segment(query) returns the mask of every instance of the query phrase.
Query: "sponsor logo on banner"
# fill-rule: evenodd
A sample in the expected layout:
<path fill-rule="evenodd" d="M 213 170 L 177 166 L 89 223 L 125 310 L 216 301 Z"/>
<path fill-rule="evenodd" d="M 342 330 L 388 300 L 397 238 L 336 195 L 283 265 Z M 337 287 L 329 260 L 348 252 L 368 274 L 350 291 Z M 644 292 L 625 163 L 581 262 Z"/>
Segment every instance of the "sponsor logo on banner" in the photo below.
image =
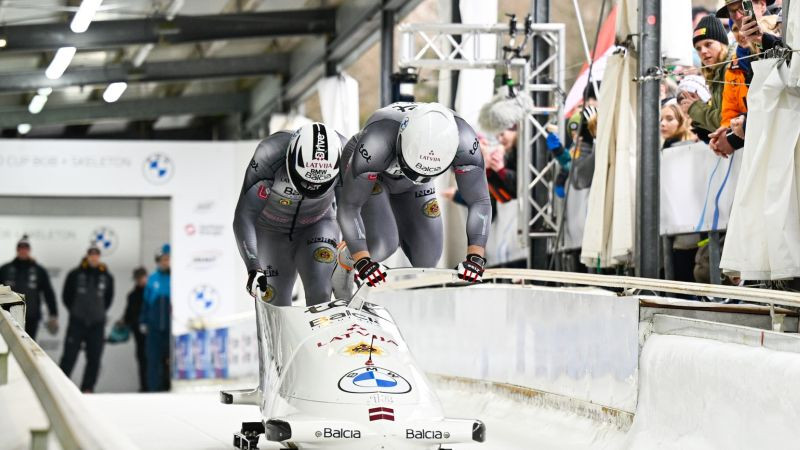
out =
<path fill-rule="evenodd" d="M 369 415 L 369 420 L 372 421 L 385 420 L 390 421 L 394 421 L 394 411 L 392 408 L 384 407 L 377 407 L 368 409 Z"/>
<path fill-rule="evenodd" d="M 324 428 L 323 430 L 315 432 L 315 437 L 320 438 L 347 439 L 361 439 L 361 434 L 360 430 L 341 429 L 331 428 Z"/>
<path fill-rule="evenodd" d="M 185 232 L 187 236 L 192 236 L 196 235 L 205 236 L 220 236 L 224 233 L 225 226 L 220 224 L 202 224 L 196 225 L 192 223 L 187 223 L 184 227 Z"/>
<path fill-rule="evenodd" d="M 219 250 L 207 250 L 205 251 L 196 252 L 191 256 L 191 260 L 188 265 L 189 269 L 200 270 L 207 270 L 215 267 L 223 252 Z"/>
<path fill-rule="evenodd" d="M 370 394 L 374 393 L 397 394 L 404 394 L 411 391 L 411 384 L 400 375 L 387 369 L 373 366 L 366 366 L 346 373 L 340 380 L 338 386 L 340 390 L 350 393 L 359 393 Z"/>
<path fill-rule="evenodd" d="M 437 199 L 434 198 L 426 202 L 422 207 L 423 213 L 426 217 L 432 218 L 436 218 L 440 216 L 440 210 Z"/>
<path fill-rule="evenodd" d="M 435 440 L 450 439 L 450 433 L 437 430 L 429 430 L 421 429 L 417 430 L 413 429 L 405 429 L 406 434 L 405 439 L 424 440 Z"/>
<path fill-rule="evenodd" d="M 197 203 L 194 209 L 194 212 L 202 214 L 207 213 L 211 211 L 215 208 L 215 203 L 216 202 L 208 200 L 210 201 L 202 201 Z"/>
<path fill-rule="evenodd" d="M 172 177 L 175 170 L 173 162 L 169 157 L 162 153 L 155 153 L 148 156 L 145 160 L 143 166 L 143 172 L 145 179 L 146 179 L 153 184 L 166 184 Z"/>
<path fill-rule="evenodd" d="M 103 256 L 107 256 L 113 254 L 118 245 L 118 238 L 114 230 L 109 227 L 100 227 L 94 230 L 93 230 L 89 237 L 89 241 L 90 245 L 96 246 L 100 249 Z"/>
<path fill-rule="evenodd" d="M 220 301 L 220 297 L 218 292 L 214 287 L 204 284 L 196 286 L 190 293 L 188 300 L 190 309 L 199 315 L 206 315 L 213 312 L 218 308 Z"/>
<path fill-rule="evenodd" d="M 343 341 L 351 338 L 364 339 L 373 339 L 383 343 L 389 344 L 390 343 L 397 347 L 399 345 L 391 338 L 387 338 L 383 336 L 369 332 L 368 330 L 356 324 L 353 324 L 343 333 L 332 337 L 329 341 L 325 343 L 318 341 L 316 346 L 319 348 L 337 341 Z"/>
<path fill-rule="evenodd" d="M 313 258 L 318 262 L 327 264 L 334 262 L 335 258 L 335 254 L 334 254 L 333 250 L 327 247 L 319 247 L 313 251 Z"/>

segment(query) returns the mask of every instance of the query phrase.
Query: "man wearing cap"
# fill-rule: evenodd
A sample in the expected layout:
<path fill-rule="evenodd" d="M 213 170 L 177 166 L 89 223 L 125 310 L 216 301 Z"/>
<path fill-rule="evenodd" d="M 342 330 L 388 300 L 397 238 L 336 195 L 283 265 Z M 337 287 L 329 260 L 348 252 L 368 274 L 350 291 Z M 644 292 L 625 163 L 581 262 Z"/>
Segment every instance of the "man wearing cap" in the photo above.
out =
<path fill-rule="evenodd" d="M 156 255 L 157 270 L 152 273 L 148 279 L 144 291 L 142 307 L 140 315 L 140 328 L 145 334 L 146 378 L 146 387 L 149 392 L 168 391 L 170 386 L 170 353 L 169 349 L 171 330 L 171 287 L 170 264 L 170 245 L 165 243 Z"/>
<path fill-rule="evenodd" d="M 12 290 L 24 296 L 26 305 L 25 330 L 30 337 L 35 340 L 42 314 L 41 298 L 44 298 L 49 314 L 46 326 L 50 334 L 55 334 L 58 329 L 57 306 L 54 292 L 48 274 L 45 269 L 31 257 L 31 247 L 27 235 L 23 235 L 17 244 L 16 251 L 16 258 L 10 262 L 0 267 L 0 284 L 4 284 L 12 288 Z"/>
<path fill-rule="evenodd" d="M 89 249 L 79 265 L 68 274 L 63 291 L 63 301 L 70 314 L 66 337 L 60 366 L 67 376 L 70 376 L 82 345 L 85 345 L 86 364 L 80 389 L 86 393 L 93 392 L 98 375 L 105 337 L 106 313 L 113 299 L 114 281 L 106 265 L 100 262 L 100 249 L 93 245 Z"/>

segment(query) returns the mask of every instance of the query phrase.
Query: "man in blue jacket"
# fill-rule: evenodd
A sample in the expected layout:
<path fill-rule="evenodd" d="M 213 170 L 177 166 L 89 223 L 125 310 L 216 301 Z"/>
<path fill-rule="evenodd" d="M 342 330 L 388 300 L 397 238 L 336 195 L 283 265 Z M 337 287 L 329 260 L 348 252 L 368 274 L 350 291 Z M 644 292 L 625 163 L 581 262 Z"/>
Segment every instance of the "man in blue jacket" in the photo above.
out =
<path fill-rule="evenodd" d="M 170 389 L 170 350 L 171 324 L 170 265 L 170 244 L 165 244 L 156 256 L 157 270 L 151 274 L 145 287 L 144 296 L 140 318 L 141 329 L 146 335 L 145 339 L 147 380 L 146 384 L 147 390 L 151 392 L 166 391 Z"/>

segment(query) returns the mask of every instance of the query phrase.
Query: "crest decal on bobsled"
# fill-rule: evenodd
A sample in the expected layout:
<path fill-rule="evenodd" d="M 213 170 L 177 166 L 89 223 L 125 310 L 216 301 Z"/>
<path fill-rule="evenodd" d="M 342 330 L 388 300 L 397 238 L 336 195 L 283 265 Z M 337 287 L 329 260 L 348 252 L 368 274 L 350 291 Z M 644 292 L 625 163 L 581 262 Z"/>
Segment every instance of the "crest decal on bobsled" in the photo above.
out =
<path fill-rule="evenodd" d="M 409 382 L 400 375 L 392 371 L 378 367 L 369 367 L 365 366 L 346 373 L 339 381 L 338 386 L 341 391 L 352 393 L 361 393 L 370 394 L 374 393 L 403 394 L 410 392 L 412 388 Z"/>

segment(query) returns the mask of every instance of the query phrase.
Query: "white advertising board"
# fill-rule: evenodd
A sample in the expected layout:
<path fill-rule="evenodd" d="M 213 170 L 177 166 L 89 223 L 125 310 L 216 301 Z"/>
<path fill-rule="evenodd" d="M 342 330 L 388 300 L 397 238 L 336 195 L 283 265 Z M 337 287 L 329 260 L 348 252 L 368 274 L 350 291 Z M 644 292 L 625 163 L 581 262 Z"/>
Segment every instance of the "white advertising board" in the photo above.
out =
<path fill-rule="evenodd" d="M 703 143 L 688 144 L 664 149 L 661 154 L 661 162 L 660 231 L 662 235 L 672 235 L 726 229 L 732 205 L 742 157 L 738 151 L 726 159 L 717 156 Z"/>
<path fill-rule="evenodd" d="M 16 140 L 0 140 L 0 196 L 61 197 L 155 197 L 171 199 L 172 284 L 173 326 L 175 334 L 185 331 L 189 319 L 227 315 L 250 308 L 251 304 L 238 286 L 244 285 L 244 268 L 235 245 L 231 223 L 245 168 L 256 146 L 256 142 L 197 142 L 66 140 Z"/>

